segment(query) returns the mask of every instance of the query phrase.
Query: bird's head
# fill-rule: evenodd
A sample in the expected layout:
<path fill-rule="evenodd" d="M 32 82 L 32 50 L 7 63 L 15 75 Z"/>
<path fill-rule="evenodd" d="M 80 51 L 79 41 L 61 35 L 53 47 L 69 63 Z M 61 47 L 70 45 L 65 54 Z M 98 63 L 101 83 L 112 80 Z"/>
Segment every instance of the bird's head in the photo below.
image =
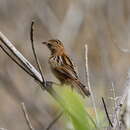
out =
<path fill-rule="evenodd" d="M 56 53 L 60 51 L 64 50 L 64 49 L 63 45 L 61 41 L 57 39 L 52 39 L 46 42 L 41 42 L 44 44 L 50 49 L 51 53 Z"/>

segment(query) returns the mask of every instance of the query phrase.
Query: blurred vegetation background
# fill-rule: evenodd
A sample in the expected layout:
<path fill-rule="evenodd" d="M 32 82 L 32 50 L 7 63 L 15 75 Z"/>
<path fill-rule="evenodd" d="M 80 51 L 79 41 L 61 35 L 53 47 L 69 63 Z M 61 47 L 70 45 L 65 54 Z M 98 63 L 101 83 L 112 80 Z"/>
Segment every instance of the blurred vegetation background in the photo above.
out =
<path fill-rule="evenodd" d="M 85 67 L 85 52 L 84 45 L 88 43 L 88 56 L 90 79 L 91 86 L 94 94 L 96 103 L 98 110 L 102 110 L 103 106 L 101 100 L 101 96 L 105 97 L 108 108 L 111 114 L 113 102 L 109 99 L 113 94 L 111 90 L 112 82 L 114 85 L 116 96 L 120 96 L 122 94 L 127 77 L 127 73 L 130 66 L 130 43 L 129 45 L 130 37 L 130 0 L 36 0 L 0 0 L 0 31 L 4 33 L 15 45 L 18 50 L 35 66 L 35 63 L 31 49 L 30 36 L 30 31 L 31 21 L 35 20 L 34 31 L 34 39 L 37 53 L 46 79 L 58 82 L 51 72 L 48 64 L 49 50 L 40 43 L 53 38 L 58 38 L 63 42 L 67 52 L 73 60 L 79 74 L 81 81 L 85 84 L 86 80 Z M 2 50 L 0 52 L 0 101 L 1 105 L 0 110 L 0 128 L 4 128 L 10 130 L 27 130 L 28 128 L 23 115 L 20 104 L 24 102 L 26 106 L 33 125 L 38 130 L 43 130 L 52 121 L 59 111 L 55 104 L 54 100 L 45 92 L 41 91 L 33 79 L 31 78 L 5 55 Z M 51 128 L 54 130 L 64 130 L 62 118 Z M 93 109 L 91 101 L 87 101 L 87 108 Z"/>

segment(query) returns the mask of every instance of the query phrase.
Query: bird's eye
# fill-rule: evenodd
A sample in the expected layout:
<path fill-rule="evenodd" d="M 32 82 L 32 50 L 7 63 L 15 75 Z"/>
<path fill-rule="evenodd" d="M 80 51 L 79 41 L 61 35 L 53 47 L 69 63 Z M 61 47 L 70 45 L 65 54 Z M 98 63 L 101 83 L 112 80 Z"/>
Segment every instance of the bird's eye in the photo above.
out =
<path fill-rule="evenodd" d="M 52 45 L 48 43 L 47 45 L 50 49 Z"/>

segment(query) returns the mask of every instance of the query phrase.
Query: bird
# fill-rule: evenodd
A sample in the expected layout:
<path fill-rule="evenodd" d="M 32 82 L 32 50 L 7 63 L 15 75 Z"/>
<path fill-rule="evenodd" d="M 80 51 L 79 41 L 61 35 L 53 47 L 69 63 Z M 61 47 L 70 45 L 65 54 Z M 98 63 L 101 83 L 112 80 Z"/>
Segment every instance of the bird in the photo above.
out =
<path fill-rule="evenodd" d="M 55 76 L 60 82 L 62 84 L 68 84 L 73 88 L 78 88 L 79 92 L 84 96 L 88 96 L 88 97 L 90 96 L 90 92 L 88 88 L 88 87 L 81 83 L 81 82 L 76 71 L 72 61 L 69 56 L 68 56 L 66 52 L 63 44 L 60 40 L 56 39 L 51 39 L 46 42 L 42 42 L 42 44 L 46 45 L 49 49 L 51 53 L 51 56 L 50 56 L 48 61 L 50 65 L 51 70 L 52 72 Z"/>

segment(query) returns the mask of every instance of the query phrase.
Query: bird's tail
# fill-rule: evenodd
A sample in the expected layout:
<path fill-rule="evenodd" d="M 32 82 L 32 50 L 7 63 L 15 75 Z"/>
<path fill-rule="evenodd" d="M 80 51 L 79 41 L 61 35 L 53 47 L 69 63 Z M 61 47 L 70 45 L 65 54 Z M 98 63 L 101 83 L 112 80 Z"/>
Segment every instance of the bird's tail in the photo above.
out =
<path fill-rule="evenodd" d="M 74 82 L 78 88 L 79 88 L 81 93 L 84 95 L 88 96 L 89 97 L 90 96 L 90 92 L 87 86 L 83 85 L 79 80 L 75 80 L 75 82 Z"/>

